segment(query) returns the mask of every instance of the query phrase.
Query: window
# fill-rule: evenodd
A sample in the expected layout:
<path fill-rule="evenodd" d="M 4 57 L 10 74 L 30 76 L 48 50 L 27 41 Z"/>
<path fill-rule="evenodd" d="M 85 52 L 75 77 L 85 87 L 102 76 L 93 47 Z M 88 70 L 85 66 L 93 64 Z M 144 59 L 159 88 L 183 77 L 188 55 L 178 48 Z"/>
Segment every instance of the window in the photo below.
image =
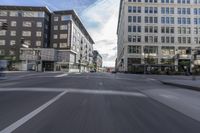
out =
<path fill-rule="evenodd" d="M 12 50 L 9 50 L 9 55 L 14 55 L 16 53 Z"/>
<path fill-rule="evenodd" d="M 12 36 L 16 36 L 16 31 L 11 31 L 10 34 Z"/>
<path fill-rule="evenodd" d="M 62 16 L 61 15 L 61 20 L 64 21 L 70 20 L 70 16 L 66 15 Z"/>
<path fill-rule="evenodd" d="M 133 41 L 135 44 L 136 40 L 136 36 L 133 36 Z"/>
<path fill-rule="evenodd" d="M 53 43 L 53 48 L 57 48 L 58 47 L 57 43 Z"/>
<path fill-rule="evenodd" d="M 145 13 L 148 13 L 148 7 L 145 7 Z"/>
<path fill-rule="evenodd" d="M 181 41 L 181 37 L 178 37 L 178 43 L 179 43 L 183 42 Z"/>
<path fill-rule="evenodd" d="M 128 42 L 132 42 L 132 38 L 131 35 L 128 35 Z"/>
<path fill-rule="evenodd" d="M 28 21 L 24 21 L 23 23 L 23 27 L 31 27 L 32 25 L 32 23 Z"/>
<path fill-rule="evenodd" d="M 60 30 L 67 30 L 68 28 L 68 26 L 66 25 L 61 25 L 60 28 Z"/>
<path fill-rule="evenodd" d="M 36 35 L 37 37 L 41 37 L 42 36 L 42 32 L 38 31 L 37 30 Z"/>
<path fill-rule="evenodd" d="M 137 32 L 141 32 L 141 26 L 138 26 Z"/>
<path fill-rule="evenodd" d="M 56 39 L 58 38 L 58 35 L 54 34 L 53 38 Z"/>
<path fill-rule="evenodd" d="M 141 36 L 138 36 L 137 38 L 137 42 L 141 42 Z"/>
<path fill-rule="evenodd" d="M 181 24 L 181 18 L 178 18 L 178 24 Z"/>
<path fill-rule="evenodd" d="M 16 27 L 17 24 L 16 21 L 11 21 L 11 25 L 12 27 Z"/>
<path fill-rule="evenodd" d="M 154 43 L 157 43 L 158 41 L 158 36 L 154 36 Z"/>
<path fill-rule="evenodd" d="M 132 32 L 132 26 L 128 26 L 128 32 Z"/>
<path fill-rule="evenodd" d="M 60 34 L 60 39 L 67 39 L 68 35 L 69 34 Z"/>
<path fill-rule="evenodd" d="M 141 13 L 141 7 L 138 7 L 138 13 Z"/>
<path fill-rule="evenodd" d="M 137 12 L 137 7 L 133 6 L 135 7 L 132 7 L 132 12 L 135 13 Z"/>
<path fill-rule="evenodd" d="M 16 41 L 15 40 L 11 40 L 10 43 L 11 47 L 12 46 L 16 44 Z"/>
<path fill-rule="evenodd" d="M 31 36 L 31 32 L 29 31 L 23 31 L 22 34 L 22 36 Z"/>
<path fill-rule="evenodd" d="M 154 23 L 158 23 L 158 18 L 156 17 L 154 17 Z"/>
<path fill-rule="evenodd" d="M 5 36 L 6 34 L 6 30 L 0 30 L 0 36 Z"/>
<path fill-rule="evenodd" d="M 1 49 L 0 50 L 0 55 L 5 55 L 5 50 Z M 0 41 L 0 46 L 1 44 L 1 39 Z"/>
<path fill-rule="evenodd" d="M 132 22 L 132 16 L 128 16 L 128 22 Z"/>
<path fill-rule="evenodd" d="M 58 30 L 58 26 L 54 26 L 54 30 Z"/>
<path fill-rule="evenodd" d="M 140 54 L 141 52 L 141 46 L 128 46 L 128 53 Z"/>
<path fill-rule="evenodd" d="M 138 16 L 138 20 L 137 18 L 138 23 L 141 23 L 141 16 Z"/>
<path fill-rule="evenodd" d="M 148 33 L 148 26 L 145 26 L 145 33 Z"/>
<path fill-rule="evenodd" d="M 132 11 L 132 7 L 130 6 L 128 6 L 128 12 L 131 13 Z"/>
<path fill-rule="evenodd" d="M 161 38 L 161 42 L 164 43 L 165 43 L 165 37 L 162 36 Z"/>
<path fill-rule="evenodd" d="M 5 40 L 0 40 L 0 45 L 5 45 Z"/>
<path fill-rule="evenodd" d="M 10 16 L 13 17 L 17 17 L 18 15 L 18 11 L 10 11 Z"/>
<path fill-rule="evenodd" d="M 171 37 L 171 43 L 174 43 L 175 42 L 174 37 Z"/>
<path fill-rule="evenodd" d="M 133 22 L 136 23 L 136 16 L 133 16 Z"/>
<path fill-rule="evenodd" d="M 42 12 L 28 11 L 23 11 L 22 14 L 23 17 L 44 17 L 46 15 L 44 14 L 46 13 Z"/>
<path fill-rule="evenodd" d="M 148 23 L 148 17 L 145 17 L 145 23 Z"/>
<path fill-rule="evenodd" d="M 170 8 L 170 14 L 174 14 L 174 8 Z"/>
<path fill-rule="evenodd" d="M 7 11 L 0 11 L 0 16 L 7 16 Z"/>
<path fill-rule="evenodd" d="M 148 43 L 148 36 L 145 36 L 145 43 Z"/>
<path fill-rule="evenodd" d="M 161 13 L 164 14 L 165 14 L 165 8 L 163 6 L 161 9 Z"/>
<path fill-rule="evenodd" d="M 42 22 L 37 22 L 36 26 L 38 27 L 42 27 Z"/>
<path fill-rule="evenodd" d="M 67 47 L 67 43 L 60 43 L 60 48 L 66 48 Z"/>
<path fill-rule="evenodd" d="M 59 18 L 58 17 L 54 17 L 54 21 L 58 21 Z"/>
<path fill-rule="evenodd" d="M 133 32 L 136 32 L 136 26 L 133 26 Z"/>
<path fill-rule="evenodd" d="M 165 17 L 162 17 L 161 19 L 161 23 L 164 24 L 165 22 Z"/>
<path fill-rule="evenodd" d="M 41 46 L 41 41 L 36 41 L 36 46 L 39 46 L 37 47 Z"/>
<path fill-rule="evenodd" d="M 154 13 L 157 14 L 158 12 L 158 8 L 156 7 L 154 7 Z"/>

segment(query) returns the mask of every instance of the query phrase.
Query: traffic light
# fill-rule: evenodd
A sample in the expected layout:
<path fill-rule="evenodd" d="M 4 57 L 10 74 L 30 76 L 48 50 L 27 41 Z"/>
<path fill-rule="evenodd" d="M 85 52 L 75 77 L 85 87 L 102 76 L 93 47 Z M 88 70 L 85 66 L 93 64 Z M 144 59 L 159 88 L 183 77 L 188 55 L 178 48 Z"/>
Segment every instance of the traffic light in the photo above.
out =
<path fill-rule="evenodd" d="M 1 30 L 8 30 L 8 24 L 7 23 L 3 23 L 1 28 L 3 29 Z"/>

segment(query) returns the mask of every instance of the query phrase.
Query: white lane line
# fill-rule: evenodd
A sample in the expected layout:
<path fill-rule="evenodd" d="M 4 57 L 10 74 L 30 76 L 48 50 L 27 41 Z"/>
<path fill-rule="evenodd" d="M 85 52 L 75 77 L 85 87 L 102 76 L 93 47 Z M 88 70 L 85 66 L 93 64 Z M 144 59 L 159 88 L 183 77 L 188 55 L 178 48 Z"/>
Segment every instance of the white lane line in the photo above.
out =
<path fill-rule="evenodd" d="M 0 87 L 0 92 L 8 92 L 17 91 L 21 92 L 19 91 L 36 92 L 61 92 L 68 91 L 70 93 L 74 93 L 91 94 L 108 95 L 119 95 L 130 96 L 143 97 L 147 97 L 147 96 L 139 92 L 122 91 L 112 90 L 93 90 L 87 89 L 71 88 L 66 88 L 60 89 L 54 88 L 48 89 L 50 88 L 4 88 L 6 89 L 2 88 L 2 90 Z"/>
<path fill-rule="evenodd" d="M 147 97 L 147 96 L 139 92 L 131 92 L 121 91 L 107 90 L 87 90 L 83 89 L 85 90 L 79 89 L 69 89 L 69 92 L 72 93 L 76 93 L 89 94 L 93 94 L 108 95 L 119 95 L 130 96 L 143 97 Z"/>
<path fill-rule="evenodd" d="M 52 99 L 35 110 L 25 116 L 12 124 L 1 131 L 0 132 L 1 133 L 10 133 L 17 129 L 17 128 L 21 126 L 29 120 L 38 114 L 52 104 L 58 100 L 69 91 L 65 91 L 63 92 Z"/>
<path fill-rule="evenodd" d="M 64 73 L 66 74 L 63 74 L 55 76 L 54 77 L 60 78 L 61 77 L 68 76 L 68 73 Z"/>
<path fill-rule="evenodd" d="M 45 88 L 0 88 L 0 92 L 4 92 L 19 91 L 34 92 L 62 92 L 67 90 L 68 89 L 63 89 L 51 88 L 53 89 Z"/>

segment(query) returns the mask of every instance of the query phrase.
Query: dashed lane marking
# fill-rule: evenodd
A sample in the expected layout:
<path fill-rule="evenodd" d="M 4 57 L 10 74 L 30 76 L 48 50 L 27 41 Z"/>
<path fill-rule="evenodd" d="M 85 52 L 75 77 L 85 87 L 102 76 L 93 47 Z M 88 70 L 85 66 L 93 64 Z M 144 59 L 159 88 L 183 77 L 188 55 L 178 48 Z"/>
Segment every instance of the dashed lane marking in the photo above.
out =
<path fill-rule="evenodd" d="M 63 74 L 55 76 L 54 77 L 58 78 L 68 76 L 68 73 L 64 73 L 66 74 Z"/>

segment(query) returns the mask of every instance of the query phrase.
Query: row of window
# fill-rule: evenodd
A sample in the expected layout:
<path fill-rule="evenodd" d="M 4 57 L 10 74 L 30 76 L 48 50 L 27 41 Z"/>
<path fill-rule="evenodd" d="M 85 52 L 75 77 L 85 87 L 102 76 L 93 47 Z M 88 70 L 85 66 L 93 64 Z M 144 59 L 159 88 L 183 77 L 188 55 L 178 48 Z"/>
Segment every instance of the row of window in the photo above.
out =
<path fill-rule="evenodd" d="M 137 33 L 141 32 L 141 26 L 128 26 L 128 32 L 139 32 Z"/>
<path fill-rule="evenodd" d="M 173 7 L 161 7 L 161 14 L 174 14 L 175 12 L 175 8 Z M 177 8 L 177 14 L 190 15 L 191 13 L 191 8 Z M 144 11 L 145 13 L 156 14 L 158 13 L 158 7 L 144 7 Z M 142 12 L 141 8 L 143 7 L 139 7 L 133 6 L 134 7 L 130 6 L 128 8 L 128 12 L 131 13 L 140 13 Z M 198 8 L 194 8 L 193 10 L 193 14 L 196 15 L 200 15 L 200 9 Z"/>
<path fill-rule="evenodd" d="M 137 23 L 141 23 L 141 16 L 128 16 L 128 20 L 129 24 L 131 22 Z"/>
<path fill-rule="evenodd" d="M 31 31 L 22 31 L 22 36 L 26 37 L 30 37 L 32 33 Z M 42 32 L 40 31 L 36 31 L 35 34 L 36 32 L 36 37 L 41 37 L 42 36 Z M 8 31 L 2 30 L 0 32 L 0 36 L 5 36 L 7 32 Z M 16 36 L 16 31 L 10 31 L 10 36 Z"/>
<path fill-rule="evenodd" d="M 68 34 L 60 34 L 59 37 L 61 39 L 67 39 L 68 38 Z M 58 39 L 58 35 L 56 34 L 54 34 L 53 37 L 53 39 Z"/>
<path fill-rule="evenodd" d="M 10 45 L 12 46 L 16 45 L 16 40 L 10 40 Z M 6 45 L 6 41 L 4 40 L 0 40 L 0 47 L 2 45 Z M 36 41 L 35 44 L 37 46 L 41 46 L 42 44 L 42 42 L 40 41 Z M 29 40 L 25 40 L 24 43 L 28 45 L 31 45 L 31 41 Z"/>
<path fill-rule="evenodd" d="M 60 18 L 61 20 L 62 21 L 67 21 L 71 19 L 71 16 L 67 15 L 62 15 L 61 17 L 57 16 L 56 16 L 53 18 L 55 22 L 59 21 Z"/>
<path fill-rule="evenodd" d="M 128 35 L 128 42 L 138 43 L 142 42 L 142 37 L 138 35 L 139 36 L 133 35 Z M 158 43 L 158 36 L 144 36 L 144 42 L 147 43 Z M 161 43 L 175 43 L 175 37 L 171 36 L 162 36 L 161 39 Z M 178 37 L 177 39 L 178 43 L 185 44 L 190 44 L 191 42 L 191 37 Z M 194 43 L 196 44 L 200 44 L 200 37 L 194 37 Z"/>
<path fill-rule="evenodd" d="M 60 30 L 67 30 L 68 28 L 68 26 L 66 25 L 61 25 L 60 28 Z M 59 29 L 57 24 L 56 26 L 55 24 L 54 29 L 54 30 L 58 30 Z"/>
<path fill-rule="evenodd" d="M 158 12 L 158 8 L 156 7 L 145 7 L 145 13 L 152 13 L 157 14 Z"/>
<path fill-rule="evenodd" d="M 32 25 L 33 23 L 29 21 L 23 21 L 22 24 L 23 27 L 32 27 Z M 16 27 L 17 26 L 17 22 L 15 21 L 11 21 L 10 24 L 11 27 Z M 36 22 L 36 27 L 42 27 L 42 22 Z M 2 26 L 2 23 L 4 22 L 0 22 L 0 26 Z M 6 22 L 6 20 L 3 21 Z M 48 29 L 48 26 L 47 27 Z"/>
<path fill-rule="evenodd" d="M 62 48 L 67 48 L 68 47 L 67 43 L 58 43 L 60 44 L 56 43 L 53 43 L 53 48 L 59 48 L 57 47 Z"/>
<path fill-rule="evenodd" d="M 177 0 L 177 3 L 186 4 L 190 4 L 191 3 L 190 0 Z M 161 3 L 175 3 L 175 0 L 161 0 Z M 145 3 L 158 3 L 158 0 L 144 0 Z M 142 2 L 142 0 L 128 0 L 128 2 Z M 194 0 L 194 2 L 195 4 L 199 2 L 198 0 Z"/>
<path fill-rule="evenodd" d="M 175 55 L 175 47 L 171 46 L 162 46 L 161 49 L 161 55 L 165 56 L 174 55 Z M 158 54 L 158 47 L 156 46 L 146 46 L 143 48 L 143 52 L 147 54 Z M 128 49 L 128 53 L 132 54 L 130 53 L 137 54 L 141 54 L 142 50 L 142 47 L 140 46 L 130 46 L 129 44 Z M 186 55 L 188 54 L 187 51 L 188 47 L 179 47 L 178 49 L 178 53 L 182 55 Z"/>
<path fill-rule="evenodd" d="M 0 10 L 0 16 L 8 16 L 8 15 L 12 17 L 16 17 L 20 16 L 25 17 L 37 17 L 41 18 L 45 17 L 45 12 L 31 11 L 10 11 Z"/>
<path fill-rule="evenodd" d="M 160 28 L 161 33 L 170 34 L 174 34 L 175 32 L 175 27 L 169 27 L 165 26 L 164 28 L 164 26 Z M 191 27 L 177 27 L 177 33 L 180 34 L 191 34 Z M 144 28 L 144 32 L 147 33 L 158 33 L 158 26 L 145 26 Z M 128 32 L 142 32 L 142 30 L 141 26 L 128 26 Z M 200 33 L 200 27 L 194 27 L 194 34 L 196 34 Z"/>
<path fill-rule="evenodd" d="M 173 17 L 161 17 L 161 23 L 164 24 L 175 24 L 175 18 Z M 131 23 L 131 22 L 136 23 L 141 23 L 142 21 L 142 20 L 141 16 L 128 16 L 128 22 Z M 191 24 L 191 18 L 182 17 L 178 17 L 177 19 L 177 23 L 180 24 Z M 145 16 L 144 21 L 146 23 L 158 23 L 158 17 L 154 17 L 150 16 L 150 17 Z M 199 25 L 200 23 L 200 18 L 194 18 L 194 23 L 195 25 Z M 63 30 L 66 30 L 67 29 L 67 25 L 65 29 L 64 27 Z M 57 29 L 56 27 L 55 29 Z"/>
<path fill-rule="evenodd" d="M 3 55 L 5 55 L 5 50 L 1 49 L 0 48 L 0 53 L 1 57 Z M 9 50 L 9 55 L 12 55 L 10 56 L 15 55 L 15 51 L 13 50 Z"/>

